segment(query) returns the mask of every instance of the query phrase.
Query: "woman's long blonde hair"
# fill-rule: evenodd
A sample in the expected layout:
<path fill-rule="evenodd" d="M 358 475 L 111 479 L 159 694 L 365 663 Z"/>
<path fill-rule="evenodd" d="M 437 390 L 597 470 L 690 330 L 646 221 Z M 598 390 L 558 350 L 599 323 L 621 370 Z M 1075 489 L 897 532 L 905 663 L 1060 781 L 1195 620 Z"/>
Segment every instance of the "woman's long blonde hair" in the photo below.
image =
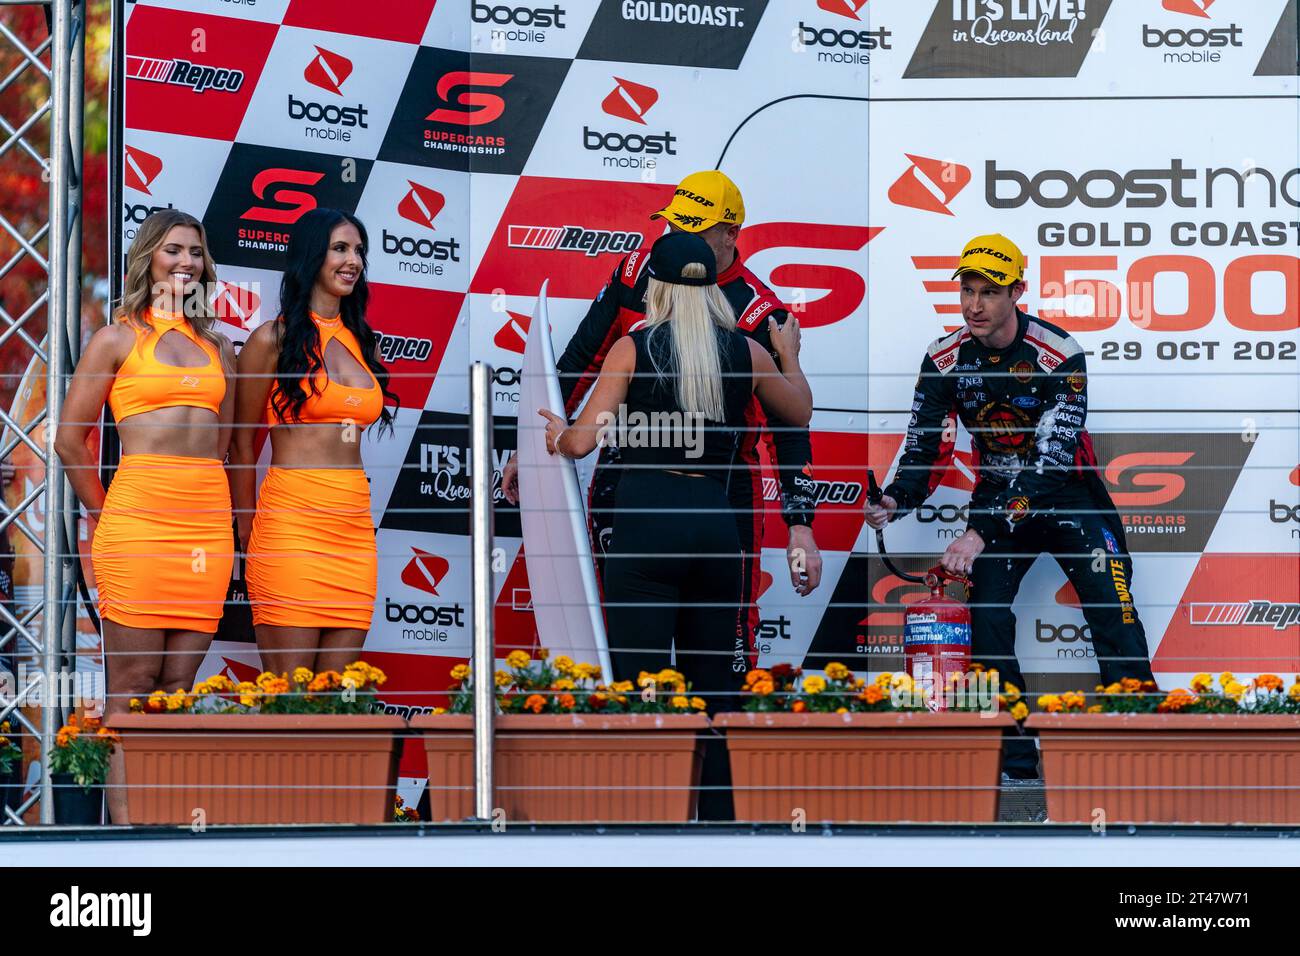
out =
<path fill-rule="evenodd" d="M 707 420 L 724 421 L 726 417 L 723 387 L 721 357 L 715 327 L 730 331 L 736 328 L 735 312 L 716 283 L 704 286 L 670 283 L 651 278 L 648 283 L 645 321 L 651 340 L 666 326 L 669 337 L 674 368 L 678 371 L 675 386 L 677 402 L 683 411 L 700 413 Z M 703 263 L 691 262 L 682 267 L 682 278 L 705 278 L 708 273 Z M 656 372 L 661 378 L 666 372 L 656 364 Z M 648 350 L 653 362 L 654 350 Z"/>
<path fill-rule="evenodd" d="M 165 241 L 170 231 L 177 226 L 192 227 L 198 232 L 203 253 L 203 266 L 198 280 L 200 291 L 188 297 L 181 311 L 195 334 L 214 346 L 221 356 L 221 338 L 215 330 L 217 320 L 212 302 L 216 287 L 217 275 L 209 250 L 206 232 L 201 221 L 191 215 L 176 209 L 162 209 L 148 216 L 141 225 L 127 253 L 127 266 L 122 298 L 113 314 L 114 322 L 125 322 L 137 328 L 149 327 L 149 310 L 153 302 L 151 267 L 153 254 Z"/>

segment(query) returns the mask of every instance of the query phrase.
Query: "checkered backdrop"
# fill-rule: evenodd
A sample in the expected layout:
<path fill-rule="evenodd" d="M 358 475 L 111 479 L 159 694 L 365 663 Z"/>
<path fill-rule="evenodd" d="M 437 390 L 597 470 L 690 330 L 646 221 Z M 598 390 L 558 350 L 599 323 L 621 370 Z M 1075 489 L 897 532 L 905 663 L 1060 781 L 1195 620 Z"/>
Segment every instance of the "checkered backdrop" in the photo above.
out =
<path fill-rule="evenodd" d="M 880 568 L 861 516 L 866 466 L 892 473 L 924 344 L 960 322 L 950 270 L 970 235 L 1001 230 L 1029 254 L 1028 308 L 1070 329 L 1089 351 L 1092 430 L 1136 560 L 1134 591 L 1161 674 L 1300 668 L 1300 627 L 1274 606 L 1300 601 L 1300 374 L 1300 175 L 1295 2 L 1281 0 L 715 0 L 364 0 L 138 0 L 127 5 L 122 239 L 152 210 L 172 205 L 203 216 L 220 270 L 223 314 L 235 339 L 274 315 L 284 243 L 301 213 L 319 204 L 355 211 L 370 230 L 371 314 L 401 398 L 396 435 L 365 446 L 380 550 L 379 594 L 364 654 L 389 672 L 393 706 L 427 706 L 469 649 L 467 365 L 481 359 L 495 367 L 496 470 L 515 445 L 518 370 L 534 296 L 549 278 L 556 347 L 560 350 L 622 253 L 659 233 L 648 217 L 687 172 L 720 166 L 742 187 L 749 215 L 740 242 L 749 265 L 800 313 L 817 410 L 811 427 L 820 496 L 815 531 L 826 561 L 821 588 L 801 599 L 788 584 L 774 480 L 768 479 L 761 645 L 766 661 L 843 659 L 862 669 L 896 665 L 903 603 L 917 591 Z M 1095 662 L 1076 596 L 1047 557 L 1028 575 L 1017 604 L 1021 661 L 1040 686 L 1084 683 Z M 891 548 L 930 563 L 962 526 L 972 478 L 966 439 L 932 503 L 890 529 Z M 517 512 L 498 499 L 498 642 L 525 645 L 533 639 Z M 207 665 L 240 674 L 255 664 L 250 645 L 222 642 Z"/>

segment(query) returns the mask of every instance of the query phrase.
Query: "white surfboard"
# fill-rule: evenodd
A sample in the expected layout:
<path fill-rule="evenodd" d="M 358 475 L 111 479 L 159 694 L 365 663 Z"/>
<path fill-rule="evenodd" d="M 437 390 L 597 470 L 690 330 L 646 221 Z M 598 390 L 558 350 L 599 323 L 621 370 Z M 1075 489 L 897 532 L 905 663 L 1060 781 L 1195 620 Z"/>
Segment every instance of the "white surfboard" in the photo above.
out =
<path fill-rule="evenodd" d="M 545 422 L 536 412 L 542 407 L 564 416 L 547 311 L 546 286 L 543 282 L 528 334 L 520 383 L 518 449 L 520 509 L 523 541 L 534 616 L 541 645 L 556 654 L 566 654 L 576 661 L 600 664 L 606 683 L 615 680 L 610 661 L 582 495 L 574 462 L 546 451 Z"/>

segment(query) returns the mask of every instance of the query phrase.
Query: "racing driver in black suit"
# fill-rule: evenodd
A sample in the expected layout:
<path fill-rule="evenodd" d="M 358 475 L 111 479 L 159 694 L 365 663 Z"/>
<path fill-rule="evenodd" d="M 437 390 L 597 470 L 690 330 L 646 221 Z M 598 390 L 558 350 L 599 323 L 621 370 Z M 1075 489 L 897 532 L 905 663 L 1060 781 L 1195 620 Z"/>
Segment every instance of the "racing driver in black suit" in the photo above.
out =
<path fill-rule="evenodd" d="M 978 478 L 972 496 L 968 529 L 944 551 L 943 568 L 971 578 L 972 657 L 1023 691 L 1026 685 L 1015 654 L 1016 617 L 1010 609 L 1022 580 L 1040 553 L 1052 553 L 1077 592 L 1091 633 L 1103 684 L 1126 678 L 1152 680 L 1146 636 L 1131 595 L 1132 565 L 1119 516 L 1100 477 L 1085 421 L 1087 406 L 1085 355 L 1078 343 L 1061 328 L 1018 310 L 1017 303 L 1024 292 L 1024 257 L 1014 243 L 1000 234 L 974 238 L 963 251 L 957 272 L 965 327 L 932 342 L 923 357 L 903 453 L 894 481 L 885 488 L 882 501 L 866 508 L 866 521 L 876 529 L 918 507 L 936 488 L 951 457 L 956 416 L 970 433 Z M 1036 777 L 1036 758 L 1030 740 L 1008 746 L 1004 768 L 1011 777 Z"/>

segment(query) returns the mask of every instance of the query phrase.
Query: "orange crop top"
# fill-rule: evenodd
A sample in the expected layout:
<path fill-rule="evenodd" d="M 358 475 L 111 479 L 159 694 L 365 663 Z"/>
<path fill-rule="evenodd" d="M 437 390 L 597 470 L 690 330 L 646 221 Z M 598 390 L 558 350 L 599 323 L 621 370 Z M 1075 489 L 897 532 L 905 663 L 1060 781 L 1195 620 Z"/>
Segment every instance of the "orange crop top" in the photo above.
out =
<path fill-rule="evenodd" d="M 108 395 L 108 403 L 115 420 L 120 422 L 129 417 L 164 407 L 189 406 L 206 409 L 218 414 L 226 392 L 226 381 L 219 351 L 214 345 L 197 335 L 183 315 L 150 309 L 148 317 L 149 328 L 136 330 L 136 344 L 117 372 Z M 207 365 L 190 367 L 168 365 L 155 356 L 156 345 L 162 336 L 175 329 L 202 349 L 209 359 Z"/>
<path fill-rule="evenodd" d="M 314 424 L 338 424 L 353 422 L 366 427 L 376 421 L 382 413 L 384 398 L 377 381 L 362 356 L 360 348 L 353 333 L 344 325 L 341 316 L 328 320 L 311 313 L 320 335 L 320 353 L 322 360 L 330 340 L 336 338 L 351 354 L 370 377 L 372 384 L 367 388 L 354 388 L 332 381 L 324 367 L 316 372 L 314 393 L 305 376 L 301 381 L 308 395 L 300 413 L 300 422 Z M 275 383 L 268 396 L 267 424 L 272 427 L 284 423 L 276 413 L 274 401 L 280 387 Z"/>

